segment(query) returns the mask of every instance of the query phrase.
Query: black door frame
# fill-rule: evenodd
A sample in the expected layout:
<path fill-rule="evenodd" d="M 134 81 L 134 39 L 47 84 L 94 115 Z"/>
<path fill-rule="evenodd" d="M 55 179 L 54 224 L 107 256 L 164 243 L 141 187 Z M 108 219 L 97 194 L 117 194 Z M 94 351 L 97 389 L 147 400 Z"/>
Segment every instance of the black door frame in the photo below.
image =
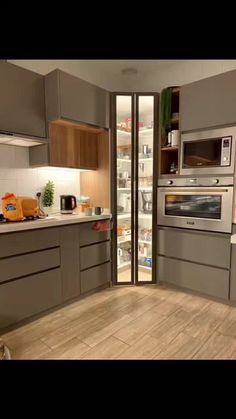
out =
<path fill-rule="evenodd" d="M 111 206 L 113 217 L 112 244 L 112 285 L 139 285 L 156 283 L 157 236 L 157 189 L 158 167 L 159 163 L 158 154 L 159 115 L 159 94 L 151 92 L 114 92 L 110 94 L 110 125 L 111 129 L 110 144 L 110 155 L 111 169 L 110 178 Z M 138 104 L 140 96 L 154 96 L 154 107 L 153 112 L 154 116 L 153 135 L 153 198 L 152 206 L 153 210 L 152 215 L 152 281 L 138 281 L 138 228 L 135 228 L 138 221 L 138 190 L 137 186 L 138 178 L 138 151 L 139 147 L 138 140 L 138 125 L 139 113 Z M 131 248 L 132 255 L 131 262 L 131 282 L 117 282 L 117 189 L 117 163 L 116 156 L 117 150 L 116 111 L 116 96 L 131 96 L 131 116 L 132 120 L 131 141 L 131 177 L 133 180 L 131 183 Z"/>

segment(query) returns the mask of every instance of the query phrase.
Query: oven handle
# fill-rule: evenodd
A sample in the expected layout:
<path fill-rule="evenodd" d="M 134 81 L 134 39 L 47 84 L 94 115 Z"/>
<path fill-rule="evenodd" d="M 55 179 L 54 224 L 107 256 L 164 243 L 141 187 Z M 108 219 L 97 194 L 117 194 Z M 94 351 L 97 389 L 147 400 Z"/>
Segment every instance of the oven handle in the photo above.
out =
<path fill-rule="evenodd" d="M 185 189 L 187 188 L 181 189 L 170 189 L 164 188 L 166 189 L 159 189 L 160 192 L 164 192 L 169 194 L 173 194 L 177 192 L 181 192 L 182 194 L 187 193 L 193 193 L 197 192 L 203 194 L 207 193 L 205 192 L 216 193 L 225 192 L 229 192 L 229 189 L 215 189 L 217 188 L 211 189 L 191 189 Z"/>

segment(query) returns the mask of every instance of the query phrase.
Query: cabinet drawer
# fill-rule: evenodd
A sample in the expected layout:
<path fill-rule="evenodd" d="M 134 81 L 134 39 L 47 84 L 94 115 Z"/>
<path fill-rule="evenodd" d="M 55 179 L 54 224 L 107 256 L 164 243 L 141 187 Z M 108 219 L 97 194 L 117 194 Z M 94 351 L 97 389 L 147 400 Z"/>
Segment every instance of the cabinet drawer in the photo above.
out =
<path fill-rule="evenodd" d="M 59 228 L 46 228 L 48 229 L 43 229 L 13 233 L 5 234 L 0 234 L 0 258 L 9 256 L 17 254 L 21 254 L 42 249 L 59 246 Z M 37 221 L 34 222 L 37 223 Z"/>
<path fill-rule="evenodd" d="M 0 273 L 1 271 L 0 279 L 0 283 L 6 281 L 28 275 L 34 273 L 50 269 L 56 267 L 60 266 L 60 253 L 59 248 L 54 248 L 56 249 L 52 249 L 31 253 L 24 255 L 16 256 L 0 260 Z"/>
<path fill-rule="evenodd" d="M 57 305 L 61 303 L 61 284 L 60 269 L 55 269 L 42 273 L 26 277 L 19 280 L 0 285 L 0 328 L 2 328 L 12 324 Z"/>
<path fill-rule="evenodd" d="M 109 241 L 102 243 L 84 247 L 80 249 L 80 262 L 81 260 L 80 269 L 82 270 L 86 269 L 92 266 L 101 264 L 110 260 L 110 241 Z"/>
<path fill-rule="evenodd" d="M 230 236 L 212 233 L 196 232 L 190 232 L 185 230 L 159 229 L 157 238 L 158 246 L 157 245 L 158 254 L 187 260 L 191 261 L 224 268 L 229 269 L 230 265 Z"/>
<path fill-rule="evenodd" d="M 96 222 L 89 222 L 79 226 L 79 232 L 80 246 L 88 245 L 94 243 L 101 241 L 109 240 L 110 238 L 110 230 L 106 231 L 97 231 L 92 228 L 95 226 Z M 105 220 L 99 220 L 99 222 L 104 223 L 106 224 L 109 220 L 109 219 Z"/>
<path fill-rule="evenodd" d="M 81 272 L 81 292 L 82 294 L 87 292 L 100 286 L 109 282 L 111 277 L 111 265 L 109 262 L 104 264 Z"/>
<path fill-rule="evenodd" d="M 200 265 L 194 263 L 171 259 L 166 257 L 159 256 L 157 262 L 157 279 L 161 281 L 169 283 L 213 296 L 221 298 L 228 299 L 229 289 L 229 271 L 212 267 Z"/>

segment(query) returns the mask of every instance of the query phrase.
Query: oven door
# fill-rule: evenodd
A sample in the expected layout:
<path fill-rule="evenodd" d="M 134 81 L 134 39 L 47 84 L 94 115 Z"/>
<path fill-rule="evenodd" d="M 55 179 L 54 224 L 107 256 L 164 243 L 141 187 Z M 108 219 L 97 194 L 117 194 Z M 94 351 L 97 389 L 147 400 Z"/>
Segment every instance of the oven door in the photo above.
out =
<path fill-rule="evenodd" d="M 230 127 L 222 129 L 218 129 L 210 131 L 205 131 L 182 134 L 181 139 L 180 166 L 180 175 L 205 175 L 209 174 L 213 175 L 218 174 L 234 174 L 234 164 L 236 129 L 235 127 Z"/>
<path fill-rule="evenodd" d="M 211 231 L 230 233 L 232 228 L 233 194 L 233 187 L 219 187 L 212 188 L 204 187 L 198 188 L 200 187 L 177 187 L 175 188 L 159 188 L 157 209 L 158 207 L 157 221 L 159 226 L 160 225 L 179 227 Z"/>

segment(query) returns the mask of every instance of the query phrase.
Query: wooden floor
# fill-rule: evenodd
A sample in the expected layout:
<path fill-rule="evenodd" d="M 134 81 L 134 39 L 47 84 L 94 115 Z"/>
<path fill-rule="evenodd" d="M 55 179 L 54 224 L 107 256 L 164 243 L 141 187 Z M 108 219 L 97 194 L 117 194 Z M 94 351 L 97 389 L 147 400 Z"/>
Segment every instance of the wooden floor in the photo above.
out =
<path fill-rule="evenodd" d="M 138 287 L 119 287 L 107 289 L 87 297 L 6 334 L 2 337 L 9 347 L 11 351 L 13 359 L 162 359 L 236 359 L 236 307 L 232 307 L 197 296 L 155 285 L 146 285 Z"/>

